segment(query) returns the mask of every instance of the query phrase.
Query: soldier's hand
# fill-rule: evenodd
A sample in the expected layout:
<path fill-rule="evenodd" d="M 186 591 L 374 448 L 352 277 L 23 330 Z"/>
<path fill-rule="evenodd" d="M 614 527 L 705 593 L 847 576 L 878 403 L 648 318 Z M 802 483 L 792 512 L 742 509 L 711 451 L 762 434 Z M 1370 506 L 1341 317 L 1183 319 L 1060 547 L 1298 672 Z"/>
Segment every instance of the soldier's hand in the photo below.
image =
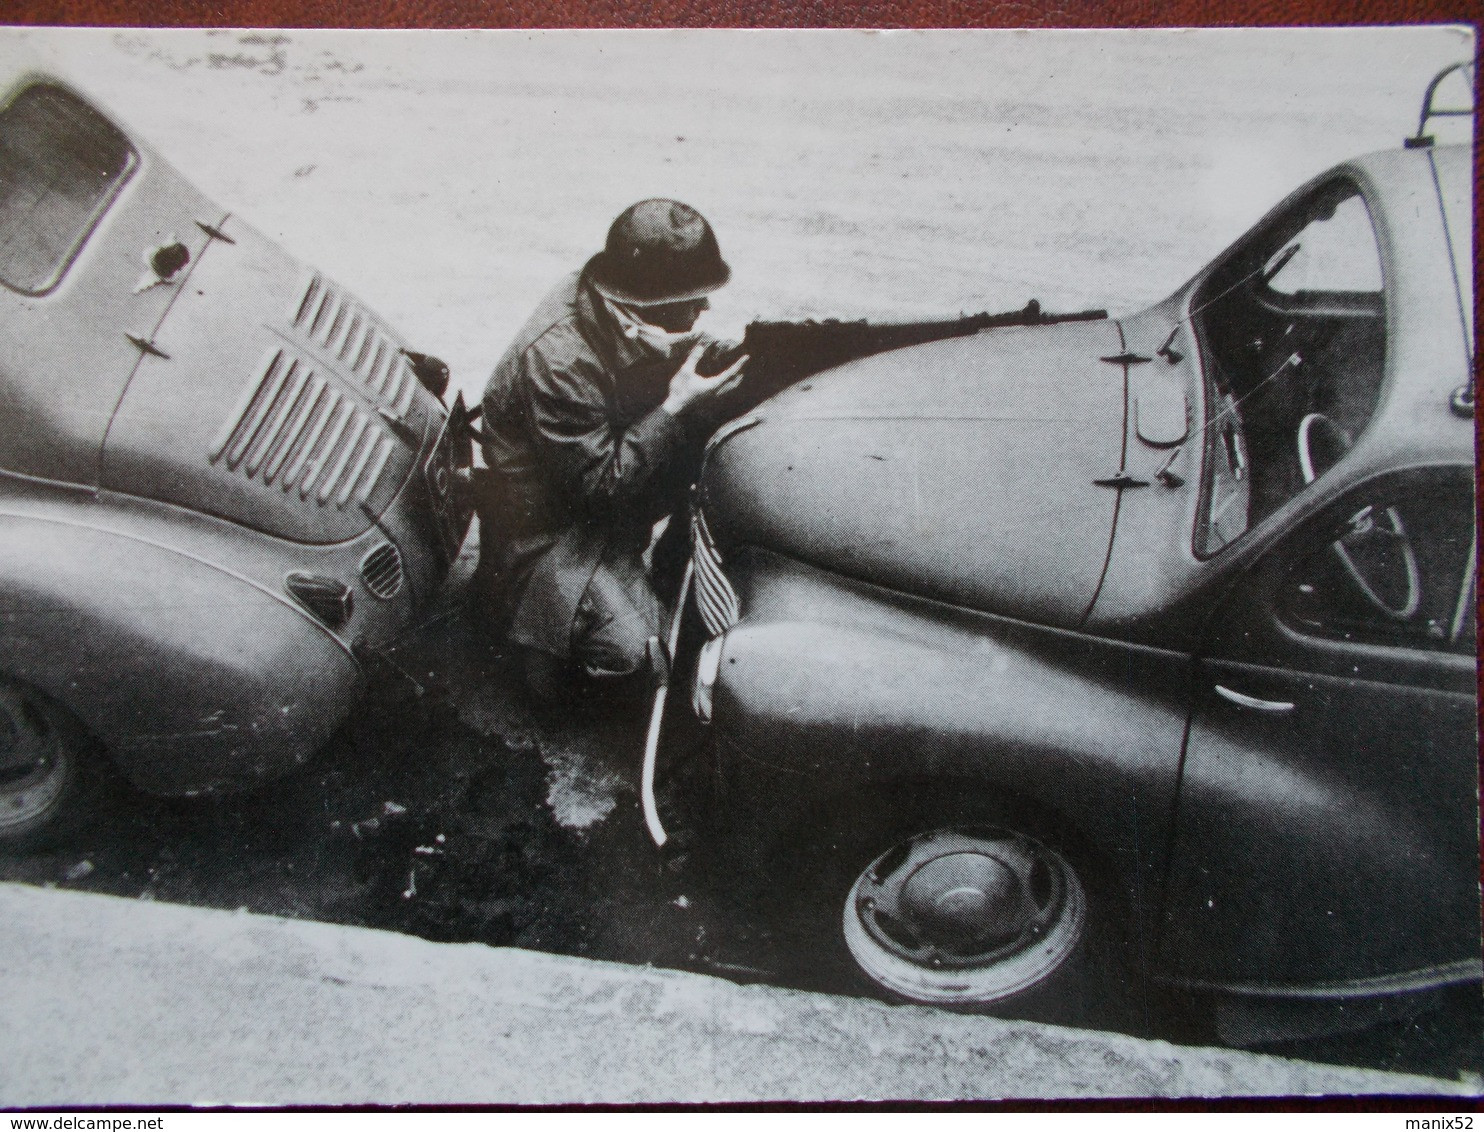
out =
<path fill-rule="evenodd" d="M 707 342 L 697 344 L 671 380 L 667 396 L 662 407 L 672 415 L 678 415 L 694 404 L 729 391 L 739 383 L 748 356 L 744 355 L 723 371 L 708 377 L 698 373 L 697 368 L 707 348 Z"/>

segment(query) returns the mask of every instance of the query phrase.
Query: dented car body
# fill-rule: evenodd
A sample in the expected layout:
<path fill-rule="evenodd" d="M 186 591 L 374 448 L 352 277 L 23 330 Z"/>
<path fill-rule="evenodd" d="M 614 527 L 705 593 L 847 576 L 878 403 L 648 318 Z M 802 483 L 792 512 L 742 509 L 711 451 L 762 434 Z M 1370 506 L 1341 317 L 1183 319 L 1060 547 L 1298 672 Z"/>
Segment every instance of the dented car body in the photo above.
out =
<path fill-rule="evenodd" d="M 675 668 L 689 683 L 663 723 L 674 740 L 700 722 L 714 792 L 736 841 L 799 886 L 820 880 L 820 920 L 876 987 L 909 1000 L 986 1008 L 1048 992 L 1101 932 L 1143 980 L 1220 999 L 1233 1041 L 1277 1025 L 1330 1027 L 1346 1010 L 1479 980 L 1471 150 L 1421 142 L 1339 166 L 1303 187 L 1170 298 L 1130 318 L 993 330 L 862 358 L 793 386 L 713 437 L 697 495 L 694 588 Z"/>
<path fill-rule="evenodd" d="M 11 74 L 0 109 L 0 598 L 4 651 L 0 663 L 0 838 L 22 839 L 44 829 L 63 813 L 88 739 L 98 741 L 131 782 L 152 792 L 190 794 L 248 785 L 302 762 L 331 733 L 355 700 L 367 658 L 403 630 L 445 575 L 470 522 L 461 469 L 469 460 L 461 419 L 420 383 L 398 335 L 345 291 L 206 198 L 157 154 L 61 82 L 42 74 Z"/>

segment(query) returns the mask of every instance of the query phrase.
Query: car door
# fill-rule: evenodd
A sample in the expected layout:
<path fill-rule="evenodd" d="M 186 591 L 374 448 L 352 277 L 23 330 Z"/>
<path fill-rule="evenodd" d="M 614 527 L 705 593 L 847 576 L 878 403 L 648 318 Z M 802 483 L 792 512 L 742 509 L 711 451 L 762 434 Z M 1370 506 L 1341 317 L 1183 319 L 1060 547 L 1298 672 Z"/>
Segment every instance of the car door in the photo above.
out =
<path fill-rule="evenodd" d="M 1219 986 L 1399 990 L 1466 977 L 1479 969 L 1475 629 L 1476 539 L 1470 466 L 1419 469 L 1380 477 L 1346 494 L 1264 554 L 1215 609 L 1198 670 L 1180 792 L 1161 948 L 1162 970 L 1184 981 Z"/>

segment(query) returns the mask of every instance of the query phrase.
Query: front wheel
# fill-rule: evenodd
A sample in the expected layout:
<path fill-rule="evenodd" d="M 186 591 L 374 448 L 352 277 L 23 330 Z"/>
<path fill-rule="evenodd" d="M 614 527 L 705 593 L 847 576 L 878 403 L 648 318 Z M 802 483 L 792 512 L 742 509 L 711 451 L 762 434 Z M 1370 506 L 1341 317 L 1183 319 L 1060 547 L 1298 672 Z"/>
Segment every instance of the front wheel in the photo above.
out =
<path fill-rule="evenodd" d="M 914 1002 L 965 1008 L 992 1007 L 1048 983 L 1080 951 L 1087 917 L 1087 899 L 1079 876 L 1065 858 L 1036 839 L 1010 829 L 982 826 L 937 829 L 900 840 L 859 872 L 844 899 L 843 940 L 863 974 L 884 989 Z"/>
<path fill-rule="evenodd" d="M 0 848 L 35 849 L 60 838 L 78 816 L 85 796 L 96 787 L 95 757 L 85 733 L 64 710 L 39 693 L 24 686 L 0 679 Z"/>
<path fill-rule="evenodd" d="M 1033 803 L 1005 796 L 990 799 L 976 782 L 952 781 L 894 785 L 834 797 L 778 830 L 763 861 L 752 906 L 768 942 L 765 965 L 801 986 L 840 993 L 868 991 L 884 998 L 957 1010 L 1138 1033 L 1147 1028 L 1141 954 L 1129 933 L 1131 907 L 1112 867 L 1052 813 Z"/>

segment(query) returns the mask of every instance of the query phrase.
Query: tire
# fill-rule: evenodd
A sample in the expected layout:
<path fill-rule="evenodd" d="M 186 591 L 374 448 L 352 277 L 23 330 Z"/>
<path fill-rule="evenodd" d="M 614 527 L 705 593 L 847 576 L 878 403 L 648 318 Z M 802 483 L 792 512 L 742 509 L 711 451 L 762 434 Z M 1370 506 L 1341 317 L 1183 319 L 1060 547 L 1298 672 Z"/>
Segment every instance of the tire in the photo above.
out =
<path fill-rule="evenodd" d="M 848 797 L 834 806 L 770 867 L 765 905 L 788 922 L 778 924 L 794 973 L 821 972 L 826 989 L 844 989 L 843 973 L 859 989 L 896 1001 L 1010 1017 L 1131 1030 L 1129 983 L 1119 964 L 1122 921 L 1101 870 L 1032 808 L 971 802 L 979 788 L 956 783 Z"/>
<path fill-rule="evenodd" d="M 1041 842 L 1009 828 L 994 826 L 949 826 L 916 833 L 898 841 L 858 871 L 843 901 L 841 934 L 858 968 L 871 982 L 907 1001 L 965 1009 L 992 1008 L 1044 986 L 1081 952 L 1088 904 L 1082 882 L 1064 857 Z"/>
<path fill-rule="evenodd" d="M 0 848 L 25 851 L 43 848 L 59 842 L 76 829 L 101 784 L 101 767 L 92 741 L 66 710 L 28 686 L 0 678 Z"/>

